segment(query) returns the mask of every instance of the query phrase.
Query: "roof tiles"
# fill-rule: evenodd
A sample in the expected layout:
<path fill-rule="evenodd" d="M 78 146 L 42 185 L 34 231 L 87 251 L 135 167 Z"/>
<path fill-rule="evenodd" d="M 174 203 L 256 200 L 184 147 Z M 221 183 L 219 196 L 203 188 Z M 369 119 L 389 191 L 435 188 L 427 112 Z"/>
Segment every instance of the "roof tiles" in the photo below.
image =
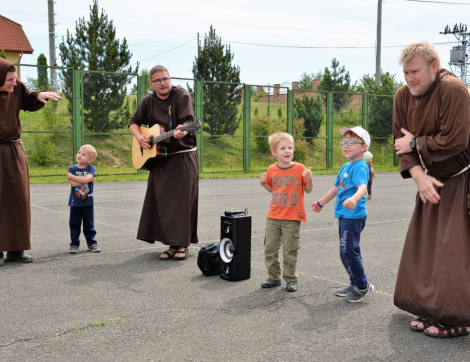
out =
<path fill-rule="evenodd" d="M 1 15 L 0 16 L 0 48 L 6 51 L 15 52 L 21 52 L 27 54 L 33 54 L 33 49 L 26 36 L 21 25 Z"/>

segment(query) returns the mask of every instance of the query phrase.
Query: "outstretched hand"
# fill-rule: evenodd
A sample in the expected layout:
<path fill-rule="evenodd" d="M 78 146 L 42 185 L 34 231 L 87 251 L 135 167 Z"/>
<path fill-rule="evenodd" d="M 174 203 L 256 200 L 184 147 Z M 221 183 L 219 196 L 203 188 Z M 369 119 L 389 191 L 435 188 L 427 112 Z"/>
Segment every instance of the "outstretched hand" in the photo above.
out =
<path fill-rule="evenodd" d="M 49 91 L 47 92 L 42 92 L 38 93 L 37 97 L 40 102 L 45 103 L 47 102 L 47 100 L 51 99 L 55 101 L 57 101 L 61 98 L 59 94 L 55 92 L 51 92 Z"/>

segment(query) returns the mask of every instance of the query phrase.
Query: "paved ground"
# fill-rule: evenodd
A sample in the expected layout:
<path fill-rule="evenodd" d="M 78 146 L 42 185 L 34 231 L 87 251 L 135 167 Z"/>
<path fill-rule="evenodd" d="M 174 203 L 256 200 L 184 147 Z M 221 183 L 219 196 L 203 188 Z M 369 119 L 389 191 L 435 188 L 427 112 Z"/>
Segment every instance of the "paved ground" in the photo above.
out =
<path fill-rule="evenodd" d="M 359 361 L 468 361 L 470 357 L 470 338 L 433 339 L 407 328 L 412 317 L 393 306 L 393 290 L 404 238 L 414 203 L 415 187 L 411 180 L 404 180 L 396 173 L 381 173 L 373 183 L 373 199 L 368 202 L 369 218 L 361 242 L 366 273 L 377 290 L 361 304 L 350 304 L 334 295 L 335 289 L 347 283 L 348 278 L 339 260 L 337 232 L 331 204 L 319 214 L 308 211 L 308 222 L 302 225 L 301 240 L 302 246 L 299 259 L 300 291 L 288 294 L 283 287 L 267 290 L 261 289 L 260 284 L 266 277 L 262 248 L 265 222 L 270 196 L 255 179 L 200 180 L 199 234 L 200 245 L 190 248 L 190 258 L 185 261 L 160 261 L 156 256 L 166 249 L 159 243 L 154 246 L 136 240 L 135 236 L 146 186 L 145 182 L 97 183 L 95 189 L 95 216 L 101 253 L 95 254 L 82 250 L 76 255 L 68 255 L 68 185 L 32 185 L 32 243 L 35 262 L 28 265 L 8 264 L 0 268 L 0 360 L 5 361 L 330 361 L 336 360 Z M 207 243 L 220 241 L 220 215 L 226 210 L 245 210 L 252 216 L 252 270 L 250 279 L 238 282 L 203 276 L 196 265 L 198 249 Z M 314 176 L 314 190 L 306 199 L 308 206 L 333 185 L 334 176 Z"/>

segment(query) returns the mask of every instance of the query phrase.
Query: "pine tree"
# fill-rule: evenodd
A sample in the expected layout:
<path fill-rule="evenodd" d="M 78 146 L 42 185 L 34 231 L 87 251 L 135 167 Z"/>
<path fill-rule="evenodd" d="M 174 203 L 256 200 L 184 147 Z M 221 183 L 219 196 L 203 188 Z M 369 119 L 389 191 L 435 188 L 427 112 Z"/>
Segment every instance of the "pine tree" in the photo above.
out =
<path fill-rule="evenodd" d="M 331 72 L 326 66 L 324 69 L 324 73 L 322 76 L 319 87 L 323 91 L 330 91 L 334 92 L 333 97 L 333 109 L 337 112 L 347 105 L 349 103 L 350 97 L 348 93 L 351 89 L 350 90 L 351 81 L 350 77 L 349 72 L 346 71 L 344 66 L 340 67 L 339 62 L 333 57 L 331 66 L 332 70 Z M 326 101 L 326 93 L 324 96 L 324 101 Z"/>
<path fill-rule="evenodd" d="M 204 130 L 213 135 L 229 134 L 233 135 L 238 127 L 238 123 L 237 116 L 238 110 L 237 106 L 241 103 L 242 92 L 242 88 L 240 84 L 240 71 L 239 67 L 231 64 L 234 56 L 231 52 L 230 46 L 223 46 L 220 37 L 216 35 L 215 30 L 211 25 L 209 35 L 204 37 L 204 46 L 199 49 L 199 53 L 194 61 L 192 70 L 195 79 L 204 81 L 203 83 L 204 101 L 203 105 L 204 113 Z M 190 94 L 194 92 L 190 87 Z"/>
<path fill-rule="evenodd" d="M 388 72 L 384 73 L 381 73 L 380 82 L 378 85 L 375 81 L 375 77 L 368 75 L 364 75 L 362 79 L 360 80 L 356 90 L 362 92 L 370 94 L 369 101 L 369 114 L 371 120 L 369 124 L 369 132 L 376 137 L 389 137 L 392 133 L 393 101 L 393 96 L 398 88 L 401 86 L 401 83 L 395 81 L 395 76 Z"/>
<path fill-rule="evenodd" d="M 303 136 L 308 137 L 316 137 L 318 134 L 324 117 L 322 105 L 322 101 L 320 95 L 316 97 L 309 97 L 305 94 L 301 99 L 296 97 L 294 104 L 294 117 L 297 119 L 304 118 L 304 132 Z"/>
<path fill-rule="evenodd" d="M 43 53 L 42 53 L 38 56 L 37 63 L 38 67 L 37 70 L 38 74 L 37 83 L 37 89 L 42 90 L 48 90 L 50 85 L 49 82 L 48 76 L 47 59 Z"/>
<path fill-rule="evenodd" d="M 116 30 L 102 8 L 99 14 L 98 0 L 94 0 L 93 4 L 90 8 L 90 21 L 80 18 L 75 28 L 75 37 L 70 34 L 68 30 L 66 39 L 59 46 L 62 65 L 69 68 L 87 70 L 84 74 L 83 84 L 85 125 L 94 132 L 105 132 L 115 127 L 122 127 L 128 120 L 123 120 L 116 122 L 109 117 L 110 113 L 119 109 L 123 106 L 127 91 L 126 87 L 131 81 L 132 74 L 125 74 L 138 72 L 138 64 L 134 70 L 129 64 L 132 54 L 128 49 L 127 40 L 123 39 L 122 43 L 116 37 Z M 71 100 L 72 90 L 72 70 L 66 69 L 61 76 L 64 81 L 64 95 Z"/>

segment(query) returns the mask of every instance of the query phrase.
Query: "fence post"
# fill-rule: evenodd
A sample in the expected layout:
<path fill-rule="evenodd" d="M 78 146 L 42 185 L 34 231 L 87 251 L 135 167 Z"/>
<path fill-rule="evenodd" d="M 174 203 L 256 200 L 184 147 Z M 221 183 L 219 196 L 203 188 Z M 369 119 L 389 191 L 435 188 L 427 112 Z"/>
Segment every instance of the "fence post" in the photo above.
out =
<path fill-rule="evenodd" d="M 287 92 L 287 133 L 292 134 L 290 135 L 294 136 L 293 115 L 293 107 L 294 91 L 288 89 Z"/>
<path fill-rule="evenodd" d="M 327 92 L 326 117 L 326 125 L 327 131 L 326 150 L 327 148 L 326 156 L 326 160 L 327 168 L 333 168 L 333 92 Z"/>
<path fill-rule="evenodd" d="M 363 94 L 362 101 L 362 127 L 367 130 L 368 130 L 369 126 L 369 94 Z"/>
<path fill-rule="evenodd" d="M 202 172 L 203 168 L 203 130 L 202 126 L 203 122 L 203 82 L 200 80 L 195 80 L 195 96 L 194 103 L 195 111 L 195 118 L 200 120 L 201 124 L 201 129 L 196 135 L 197 144 L 197 148 L 199 163 L 199 172 Z"/>
<path fill-rule="evenodd" d="M 251 86 L 247 84 L 244 84 L 244 93 L 243 116 L 243 166 L 244 172 L 249 172 L 251 168 L 251 115 Z"/>
<path fill-rule="evenodd" d="M 147 78 L 148 77 L 140 75 L 142 76 L 137 76 L 137 103 L 141 103 L 140 102 L 142 99 L 147 93 Z"/>
<path fill-rule="evenodd" d="M 78 152 L 79 148 L 83 145 L 84 141 L 84 135 L 83 131 L 84 127 L 83 110 L 83 70 L 75 70 L 74 68 L 73 73 L 72 101 L 73 133 L 73 153 L 72 158 L 74 161 L 74 157 Z"/>

